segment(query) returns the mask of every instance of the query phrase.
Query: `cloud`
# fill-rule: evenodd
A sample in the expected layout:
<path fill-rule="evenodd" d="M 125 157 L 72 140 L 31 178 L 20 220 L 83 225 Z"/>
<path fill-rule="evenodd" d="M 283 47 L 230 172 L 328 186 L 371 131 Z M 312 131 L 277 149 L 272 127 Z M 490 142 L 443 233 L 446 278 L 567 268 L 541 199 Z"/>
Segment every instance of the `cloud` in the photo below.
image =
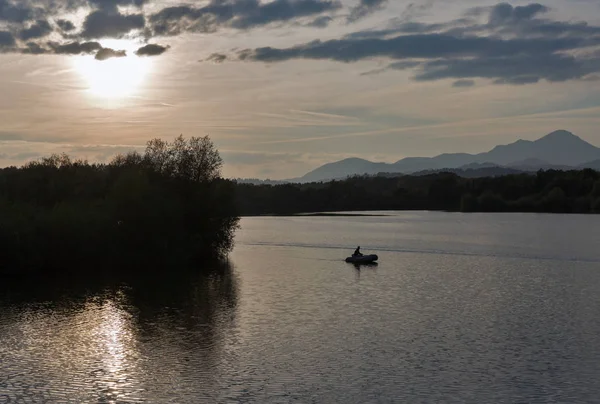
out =
<path fill-rule="evenodd" d="M 526 6 L 520 6 L 514 7 L 507 3 L 500 3 L 492 8 L 489 17 L 489 25 L 503 25 L 509 23 L 513 23 L 533 19 L 538 14 L 547 12 L 550 8 L 537 3 L 533 3 Z"/>
<path fill-rule="evenodd" d="M 387 57 L 393 59 L 426 58 L 479 57 L 506 56 L 521 54 L 543 54 L 576 49 L 587 44 L 600 44 L 600 38 L 595 42 L 590 40 L 569 38 L 559 39 L 503 39 L 492 37 L 457 37 L 445 34 L 425 34 L 400 36 L 388 39 L 343 39 L 323 41 L 318 40 L 289 48 L 282 49 L 267 47 L 241 51 L 240 55 L 243 60 L 250 60 L 266 62 L 278 62 L 293 59 L 320 59 L 347 62 L 351 62 L 378 57 Z"/>
<path fill-rule="evenodd" d="M 316 28 L 326 28 L 333 20 L 334 19 L 330 16 L 321 16 L 316 18 L 310 22 L 306 24 L 306 26 Z"/>
<path fill-rule="evenodd" d="M 20 51 L 24 54 L 37 55 L 44 54 L 48 53 L 48 49 L 45 48 L 35 42 L 27 42 L 24 49 L 23 47 Z"/>
<path fill-rule="evenodd" d="M 144 46 L 139 48 L 135 53 L 137 56 L 157 56 L 162 54 L 167 51 L 169 47 L 167 46 L 163 46 L 155 44 L 148 44 Z"/>
<path fill-rule="evenodd" d="M 15 141 L 24 140 L 24 138 L 22 134 L 12 132 L 0 131 L 0 142 L 11 141 Z"/>
<path fill-rule="evenodd" d="M 124 15 L 117 12 L 107 12 L 98 10 L 91 13 L 85 19 L 81 36 L 86 39 L 115 38 L 120 38 L 134 30 L 139 29 L 143 29 L 145 25 L 145 17 L 141 14 L 134 14 Z"/>
<path fill-rule="evenodd" d="M 70 21 L 65 19 L 60 19 L 56 20 L 56 23 L 63 31 L 68 32 L 72 31 L 75 29 L 75 25 Z"/>
<path fill-rule="evenodd" d="M 347 19 L 348 22 L 351 23 L 363 18 L 376 11 L 384 7 L 388 0 L 360 0 L 358 5 L 353 8 L 350 13 Z"/>
<path fill-rule="evenodd" d="M 55 42 L 49 42 L 48 45 L 53 53 L 56 54 L 79 55 L 80 54 L 91 54 L 103 49 L 102 45 L 97 42 L 73 42 L 65 44 L 59 44 Z"/>
<path fill-rule="evenodd" d="M 262 165 L 266 163 L 293 162 L 303 161 L 304 155 L 301 153 L 270 152 L 244 151 L 224 150 L 220 153 L 224 160 L 232 164 L 255 165 Z"/>
<path fill-rule="evenodd" d="M 14 46 L 16 43 L 14 36 L 10 32 L 6 31 L 0 31 L 0 50 Z"/>
<path fill-rule="evenodd" d="M 388 37 L 401 34 L 411 34 L 444 33 L 456 36 L 477 35 L 497 35 L 507 37 L 533 38 L 537 37 L 544 38 L 572 36 L 577 37 L 584 35 L 595 35 L 600 34 L 600 26 L 591 26 L 585 22 L 566 22 L 537 18 L 537 15 L 545 13 L 550 10 L 546 7 L 538 4 L 514 7 L 505 2 L 493 7 L 478 7 L 469 9 L 463 17 L 445 22 L 429 23 L 410 21 L 406 18 L 396 19 L 392 25 L 384 29 L 368 30 L 360 31 L 348 34 L 346 38 L 358 39 L 363 38 L 377 38 Z M 485 13 L 486 23 L 480 23 L 478 19 Z"/>
<path fill-rule="evenodd" d="M 8 0 L 0 0 L 0 21 L 12 23 L 23 23 L 30 20 L 34 18 L 34 13 L 32 9 L 21 2 L 12 2 Z"/>
<path fill-rule="evenodd" d="M 572 56 L 564 55 L 522 55 L 518 54 L 505 57 L 496 57 L 472 59 L 442 60 L 431 61 L 424 64 L 421 71 L 417 74 L 416 79 L 425 81 L 449 78 L 483 78 L 494 79 L 496 83 L 525 84 L 535 83 L 543 79 L 553 82 L 557 82 L 582 78 L 600 69 L 600 59 L 579 60 Z"/>
<path fill-rule="evenodd" d="M 254 5 L 243 12 L 236 15 L 232 21 L 232 26 L 239 29 L 248 29 L 257 26 L 267 25 L 273 22 L 283 22 L 292 20 L 296 18 L 315 15 L 334 10 L 342 6 L 334 1 L 312 0 L 275 0 L 269 3 L 247 2 Z"/>
<path fill-rule="evenodd" d="M 160 8 L 153 14 L 144 14 L 144 6 L 152 0 L 0 0 L 0 23 L 2 51 L 33 55 L 49 53 L 64 54 L 95 53 L 102 49 L 88 41 L 110 38 L 142 37 L 147 40 L 154 36 L 173 36 L 188 32 L 214 32 L 221 28 L 246 30 L 275 23 L 286 23 L 305 18 L 296 25 L 326 27 L 333 18 L 322 14 L 340 9 L 342 4 L 337 0 L 210 0 L 202 6 L 180 5 Z M 165 52 L 169 46 L 148 45 L 141 48 L 135 53 L 140 56 L 155 56 Z M 91 11 L 84 17 L 80 32 L 73 21 L 64 17 L 86 9 Z M 40 41 L 45 37 L 52 35 L 52 43 Z M 99 57 L 113 55 L 105 51 Z M 362 0 L 365 4 L 374 0 Z M 58 39 L 60 34 L 63 38 L 62 42 Z M 65 40 L 74 41 L 65 44 Z"/>
<path fill-rule="evenodd" d="M 119 51 L 109 48 L 103 48 L 99 50 L 98 50 L 95 56 L 96 61 L 97 60 L 102 61 L 113 58 L 117 58 L 126 57 L 126 51 L 122 50 L 117 50 Z"/>
<path fill-rule="evenodd" d="M 258 0 L 214 0 L 204 7 L 178 6 L 165 8 L 149 17 L 150 34 L 157 36 L 174 36 L 186 32 L 193 32 L 208 33 L 215 32 L 222 27 L 229 27 L 244 30 L 279 22 L 287 22 L 298 18 L 314 16 L 341 8 L 341 4 L 337 1 L 331 0 L 274 0 L 270 2 L 263 3 Z"/>
<path fill-rule="evenodd" d="M 404 10 L 401 16 L 401 21 L 410 21 L 415 19 L 415 18 L 420 16 L 433 7 L 435 0 L 423 0 L 418 3 L 413 2 L 408 4 Z"/>
<path fill-rule="evenodd" d="M 228 56 L 224 54 L 220 53 L 214 53 L 212 54 L 203 61 L 205 61 L 212 62 L 218 64 L 222 63 L 228 59 Z"/>
<path fill-rule="evenodd" d="M 356 32 L 341 38 L 324 41 L 317 40 L 286 48 L 264 47 L 239 51 L 237 55 L 238 60 L 272 63 L 297 59 L 328 60 L 348 63 L 384 57 L 392 62 L 386 68 L 392 70 L 416 69 L 414 79 L 421 81 L 448 79 L 459 80 L 454 84 L 463 85 L 476 78 L 488 79 L 497 84 L 530 84 L 545 80 L 551 82 L 584 79 L 592 74 L 600 72 L 600 54 L 586 51 L 600 46 L 600 27 L 578 22 L 564 22 L 538 18 L 549 10 L 538 3 L 517 7 L 504 3 L 487 9 L 487 22 L 481 23 L 472 17 L 483 11 L 470 10 L 468 14 L 459 19 L 441 23 L 430 24 L 415 22 L 401 22 L 385 29 Z M 382 73 L 381 69 L 364 74 Z"/>
<path fill-rule="evenodd" d="M 92 8 L 98 9 L 108 13 L 118 13 L 119 7 L 132 7 L 141 8 L 146 4 L 150 2 L 150 0 L 87 0 Z"/>
<path fill-rule="evenodd" d="M 99 61 L 104 61 L 113 58 L 127 57 L 126 51 L 122 50 L 116 50 L 109 48 L 105 48 L 98 42 L 72 42 L 65 44 L 49 41 L 43 46 L 36 42 L 29 42 L 19 49 L 20 53 L 34 55 L 45 54 L 68 55 L 95 55 L 95 59 Z"/>
<path fill-rule="evenodd" d="M 460 79 L 462 80 L 458 80 L 453 83 L 453 87 L 457 88 L 470 87 L 474 86 L 475 85 L 475 81 L 474 80 Z"/>
<path fill-rule="evenodd" d="M 46 36 L 50 34 L 53 30 L 47 20 L 38 20 L 28 28 L 24 29 L 19 32 L 19 38 L 24 41 L 27 41 L 33 39 L 41 38 Z"/>

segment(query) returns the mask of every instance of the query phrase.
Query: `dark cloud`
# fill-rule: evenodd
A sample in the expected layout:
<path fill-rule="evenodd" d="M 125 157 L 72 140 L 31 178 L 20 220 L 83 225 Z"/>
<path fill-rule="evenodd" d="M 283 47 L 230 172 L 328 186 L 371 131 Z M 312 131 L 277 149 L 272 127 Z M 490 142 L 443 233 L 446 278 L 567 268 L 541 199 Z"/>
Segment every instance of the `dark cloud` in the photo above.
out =
<path fill-rule="evenodd" d="M 14 36 L 10 32 L 4 31 L 0 31 L 0 51 L 2 48 L 6 48 L 14 46 L 16 43 Z"/>
<path fill-rule="evenodd" d="M 73 42 L 65 44 L 60 44 L 53 42 L 49 42 L 48 45 L 52 52 L 52 53 L 57 54 L 78 55 L 81 54 L 92 54 L 102 49 L 103 48 L 101 44 L 97 42 Z"/>
<path fill-rule="evenodd" d="M 141 7 L 145 4 L 149 2 L 149 0 L 89 0 L 90 4 L 95 7 L 109 12 L 113 12 L 117 10 L 119 5 L 120 6 L 124 7 L 128 6 Z"/>
<path fill-rule="evenodd" d="M 139 48 L 135 53 L 137 56 L 157 56 L 162 54 L 167 51 L 169 47 L 167 46 L 163 46 L 155 44 L 148 44 L 144 46 Z"/>
<path fill-rule="evenodd" d="M 547 7 L 537 3 L 530 4 L 526 6 L 520 6 L 514 7 L 507 3 L 500 3 L 492 8 L 489 17 L 489 25 L 501 25 L 518 22 L 525 20 L 530 20 L 538 14 L 550 11 Z"/>
<path fill-rule="evenodd" d="M 225 26 L 243 30 L 279 22 L 287 22 L 298 18 L 314 16 L 341 8 L 341 4 L 334 0 L 279 0 L 263 3 L 258 0 L 215 0 L 203 7 L 178 6 L 166 8 L 149 17 L 151 35 L 164 36 L 171 36 L 178 35 L 184 32 L 200 32 L 205 33 L 214 32 Z"/>
<path fill-rule="evenodd" d="M 307 24 L 305 25 L 309 27 L 320 28 L 326 28 L 333 20 L 333 18 L 329 16 L 321 16 L 316 18 Z"/>
<path fill-rule="evenodd" d="M 497 35 L 508 37 L 532 38 L 539 37 L 543 38 L 572 36 L 577 37 L 584 35 L 595 35 L 600 34 L 600 27 L 590 25 L 584 22 L 567 22 L 555 21 L 547 19 L 537 18 L 538 15 L 547 12 L 548 8 L 537 3 L 526 6 L 513 7 L 505 2 L 493 7 L 481 7 L 470 9 L 463 17 L 446 22 L 438 23 L 424 23 L 402 19 L 394 21 L 392 25 L 384 29 L 370 30 L 361 31 L 349 34 L 345 38 L 378 38 L 406 34 L 443 33 L 456 36 L 477 35 L 483 36 L 488 35 Z M 481 17 L 485 11 L 486 23 L 480 23 L 477 17 Z"/>
<path fill-rule="evenodd" d="M 26 47 L 21 49 L 21 52 L 25 54 L 36 55 L 44 54 L 48 53 L 48 49 L 47 49 L 43 47 L 39 44 L 35 42 L 29 42 L 24 46 Z"/>
<path fill-rule="evenodd" d="M 431 24 L 416 22 L 401 22 L 385 29 L 367 30 L 351 33 L 345 36 L 346 39 L 359 39 L 382 38 L 396 36 L 399 34 L 424 34 L 448 31 L 458 26 L 458 24 L 463 24 L 467 23 L 467 20 L 460 19 L 447 23 L 437 23 Z"/>
<path fill-rule="evenodd" d="M 404 61 L 394 62 L 388 66 L 389 69 L 398 70 L 403 70 L 415 68 L 421 65 L 421 62 L 417 61 L 406 60 Z"/>
<path fill-rule="evenodd" d="M 66 44 L 61 44 L 54 42 L 48 42 L 45 48 L 34 42 L 28 42 L 26 47 L 21 49 L 21 52 L 25 54 L 45 54 L 68 55 L 95 55 L 95 59 L 99 61 L 104 61 L 113 58 L 127 57 L 126 51 L 122 50 L 116 50 L 109 48 L 104 48 L 99 42 L 73 42 Z"/>
<path fill-rule="evenodd" d="M 71 21 L 63 19 L 60 19 L 56 21 L 56 23 L 63 31 L 68 32 L 73 31 L 75 28 L 75 26 Z"/>
<path fill-rule="evenodd" d="M 99 10 L 91 13 L 86 18 L 83 25 L 83 31 L 81 36 L 86 39 L 113 38 L 120 38 L 132 31 L 132 30 L 145 28 L 145 17 L 141 14 L 134 14 L 124 15 L 117 12 L 107 12 Z"/>
<path fill-rule="evenodd" d="M 95 59 L 101 61 L 107 60 L 113 58 L 117 58 L 126 57 L 126 51 L 122 50 L 116 50 L 109 48 L 103 48 L 99 50 L 98 51 L 95 56 Z"/>
<path fill-rule="evenodd" d="M 19 32 L 19 38 L 24 41 L 28 41 L 28 40 L 41 38 L 46 36 L 50 34 L 53 30 L 48 21 L 46 20 L 38 20 L 28 28 L 24 29 Z"/>
<path fill-rule="evenodd" d="M 224 54 L 218 53 L 214 53 L 209 56 L 209 57 L 204 60 L 207 61 L 219 64 L 222 63 L 228 59 L 228 56 Z"/>
<path fill-rule="evenodd" d="M 544 79 L 551 82 L 557 82 L 582 78 L 600 68 L 596 59 L 579 60 L 572 56 L 556 54 L 546 55 L 522 55 L 518 54 L 505 57 L 495 57 L 471 59 L 437 60 L 424 63 L 421 67 L 421 71 L 417 74 L 416 79 L 425 81 L 449 78 L 482 78 L 493 79 L 498 83 L 523 84 L 534 83 Z"/>
<path fill-rule="evenodd" d="M 388 0 L 360 0 L 359 4 L 352 9 L 347 19 L 350 23 L 358 20 L 365 17 L 370 14 L 384 7 Z"/>
<path fill-rule="evenodd" d="M 488 79 L 497 84 L 530 84 L 543 80 L 554 82 L 578 79 L 587 79 L 600 72 L 600 55 L 589 51 L 600 46 L 600 27 L 578 22 L 565 22 L 539 18 L 549 9 L 537 3 L 519 7 L 503 3 L 487 9 L 486 21 L 482 23 L 474 17 L 481 16 L 481 11 L 472 10 L 462 18 L 444 23 L 431 24 L 401 21 L 386 29 L 363 31 L 348 35 L 340 39 L 321 41 L 317 40 L 287 48 L 265 47 L 240 51 L 236 54 L 239 60 L 273 63 L 296 59 L 329 60 L 347 63 L 377 58 L 386 58 L 392 61 L 387 68 L 393 70 L 415 69 L 415 80 L 426 81 L 445 79 L 455 79 L 455 86 L 471 85 L 474 78 Z M 379 69 L 364 74 L 379 73 L 385 69 Z"/>
<path fill-rule="evenodd" d="M 184 32 L 200 32 L 204 33 L 216 31 L 218 27 L 233 18 L 233 10 L 231 6 L 215 4 L 211 4 L 201 8 L 195 8 L 186 6 L 168 7 L 149 17 L 150 29 L 154 35 L 163 36 L 173 36 L 178 35 Z"/>
<path fill-rule="evenodd" d="M 250 60 L 266 62 L 277 62 L 292 59 L 327 59 L 345 62 L 350 62 L 377 57 L 386 57 L 394 59 L 422 58 L 480 57 L 491 56 L 507 56 L 521 54 L 543 54 L 576 49 L 587 44 L 600 44 L 600 39 L 594 42 L 583 38 L 579 39 L 572 38 L 556 39 L 502 39 L 494 37 L 458 37 L 442 34 L 425 34 L 423 35 L 408 35 L 387 39 L 344 39 L 324 41 L 319 40 L 289 48 L 280 49 L 268 47 L 242 51 L 240 54 L 244 60 Z"/>
<path fill-rule="evenodd" d="M 474 86 L 475 85 L 475 81 L 474 80 L 462 79 L 460 80 L 458 80 L 453 83 L 453 87 L 459 88 L 470 87 Z"/>
<path fill-rule="evenodd" d="M 341 5 L 335 1 L 317 0 L 277 0 L 267 3 L 260 3 L 257 1 L 248 1 L 252 6 L 247 8 L 242 12 L 236 15 L 232 21 L 231 25 L 236 28 L 243 29 L 248 29 L 257 26 L 266 25 L 275 22 L 283 22 L 292 20 L 297 18 L 316 15 L 339 8 Z"/>
<path fill-rule="evenodd" d="M 30 20 L 34 18 L 34 10 L 25 3 L 25 2 L 4 0 L 0 0 L 0 21 L 8 22 L 13 23 L 23 23 Z"/>

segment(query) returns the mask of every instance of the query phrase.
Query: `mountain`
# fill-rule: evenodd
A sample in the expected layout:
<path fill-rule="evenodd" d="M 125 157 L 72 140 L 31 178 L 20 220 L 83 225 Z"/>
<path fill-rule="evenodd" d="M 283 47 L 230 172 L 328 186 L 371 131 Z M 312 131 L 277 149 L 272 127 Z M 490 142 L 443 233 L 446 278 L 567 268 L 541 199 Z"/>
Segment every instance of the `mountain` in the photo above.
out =
<path fill-rule="evenodd" d="M 545 161 L 535 158 L 529 158 L 524 160 L 510 163 L 507 167 L 527 172 L 535 172 L 541 169 L 546 170 L 568 170 L 575 169 L 575 167 L 567 165 L 563 165 L 551 164 Z"/>
<path fill-rule="evenodd" d="M 502 167 L 498 165 L 493 163 L 487 162 L 483 163 L 475 162 L 474 163 L 470 163 L 459 167 L 459 169 L 466 170 L 474 170 L 490 168 L 500 168 Z"/>
<path fill-rule="evenodd" d="M 337 162 L 326 164 L 310 172 L 298 179 L 301 182 L 315 182 L 343 178 L 354 175 L 371 174 L 375 174 L 386 171 L 390 164 L 384 163 L 375 163 L 359 158 L 348 158 Z"/>
<path fill-rule="evenodd" d="M 423 157 L 411 157 L 402 159 L 392 164 L 384 163 L 374 163 L 367 160 L 356 158 L 351 158 L 336 162 L 326 164 L 295 180 L 297 182 L 310 182 L 344 178 L 348 176 L 365 174 L 390 173 L 402 173 L 407 174 L 431 170 L 452 169 L 472 169 L 497 166 L 509 168 L 520 171 L 536 171 L 540 169 L 567 169 L 600 160 L 600 148 L 596 147 L 573 134 L 565 130 L 558 130 L 534 141 L 520 140 L 507 145 L 500 145 L 487 152 L 476 154 L 459 153 L 443 154 L 431 158 Z"/>
<path fill-rule="evenodd" d="M 453 168 L 457 168 L 470 163 L 474 162 L 473 155 L 464 153 L 457 153 L 455 154 L 444 154 L 431 158 L 405 158 L 393 164 L 393 170 L 396 172 L 410 173 L 430 169 Z"/>
<path fill-rule="evenodd" d="M 600 149 L 579 138 L 570 132 L 564 130 L 560 130 L 551 133 L 535 141 L 531 141 L 519 140 L 509 145 L 497 146 L 489 152 L 477 156 L 484 156 L 489 161 L 503 165 L 509 165 L 513 162 L 530 159 L 538 159 L 550 163 L 551 165 L 574 166 L 600 158 Z"/>

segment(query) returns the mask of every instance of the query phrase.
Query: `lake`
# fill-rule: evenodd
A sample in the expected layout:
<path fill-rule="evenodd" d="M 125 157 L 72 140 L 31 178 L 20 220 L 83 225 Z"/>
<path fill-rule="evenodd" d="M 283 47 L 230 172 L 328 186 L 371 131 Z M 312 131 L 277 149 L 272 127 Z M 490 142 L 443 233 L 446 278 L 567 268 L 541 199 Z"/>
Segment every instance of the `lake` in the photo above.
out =
<path fill-rule="evenodd" d="M 243 217 L 230 262 L 212 270 L 208 275 L 189 274 L 136 280 L 106 278 L 5 280 L 0 287 L 0 403 L 86 403 L 375 403 L 434 402 L 501 403 L 596 402 L 600 392 L 600 216 L 513 214 L 467 214 L 424 212 L 380 212 L 385 216 L 327 217 Z M 360 244 L 363 253 L 378 253 L 380 265 L 356 267 L 343 261 Z"/>

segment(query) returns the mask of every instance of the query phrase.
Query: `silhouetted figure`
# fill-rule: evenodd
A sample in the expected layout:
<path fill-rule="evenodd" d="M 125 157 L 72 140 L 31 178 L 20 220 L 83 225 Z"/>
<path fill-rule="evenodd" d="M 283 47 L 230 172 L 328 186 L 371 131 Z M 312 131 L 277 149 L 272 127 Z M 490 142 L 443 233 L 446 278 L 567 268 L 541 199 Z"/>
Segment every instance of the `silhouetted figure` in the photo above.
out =
<path fill-rule="evenodd" d="M 364 255 L 360 252 L 360 246 L 358 246 L 352 256 L 355 257 L 360 257 Z"/>

